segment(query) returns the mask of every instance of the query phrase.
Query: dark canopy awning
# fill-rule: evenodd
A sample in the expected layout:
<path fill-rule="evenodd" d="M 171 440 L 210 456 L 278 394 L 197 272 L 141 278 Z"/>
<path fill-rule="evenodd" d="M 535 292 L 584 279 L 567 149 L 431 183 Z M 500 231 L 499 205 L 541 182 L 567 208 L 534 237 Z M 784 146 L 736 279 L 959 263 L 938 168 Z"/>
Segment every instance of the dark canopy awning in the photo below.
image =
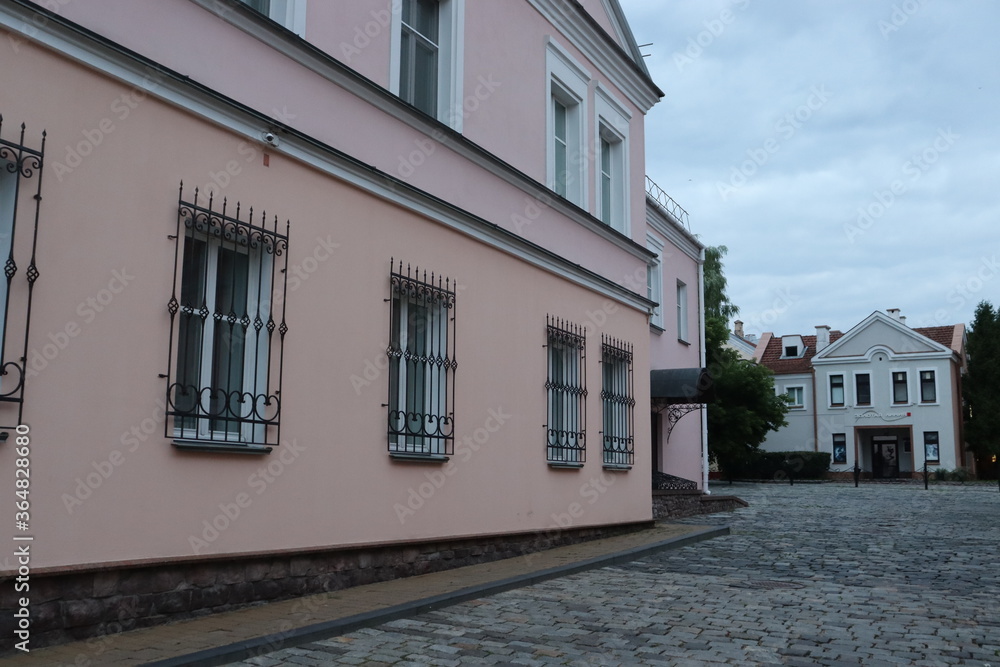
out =
<path fill-rule="evenodd" d="M 687 368 L 685 369 L 663 369 L 651 371 L 651 400 L 654 405 L 695 404 L 711 402 L 711 379 L 706 368 Z"/>

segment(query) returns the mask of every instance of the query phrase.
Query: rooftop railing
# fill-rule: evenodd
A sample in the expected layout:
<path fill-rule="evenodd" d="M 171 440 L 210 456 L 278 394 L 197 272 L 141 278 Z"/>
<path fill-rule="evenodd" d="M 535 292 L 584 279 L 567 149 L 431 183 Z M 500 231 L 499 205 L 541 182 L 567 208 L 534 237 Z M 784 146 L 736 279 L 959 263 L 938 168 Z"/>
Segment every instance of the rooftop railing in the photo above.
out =
<path fill-rule="evenodd" d="M 682 226 L 690 233 L 690 229 L 688 212 L 663 190 L 647 175 L 646 178 L 646 192 L 658 205 L 662 211 L 671 217 Z"/>

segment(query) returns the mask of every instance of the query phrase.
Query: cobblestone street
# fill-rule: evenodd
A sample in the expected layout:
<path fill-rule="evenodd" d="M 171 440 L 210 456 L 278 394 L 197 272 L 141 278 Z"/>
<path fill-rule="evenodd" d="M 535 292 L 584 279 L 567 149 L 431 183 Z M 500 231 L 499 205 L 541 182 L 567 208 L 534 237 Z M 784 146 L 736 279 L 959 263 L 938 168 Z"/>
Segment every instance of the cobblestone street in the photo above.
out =
<path fill-rule="evenodd" d="M 691 519 L 691 524 L 730 524 L 733 534 L 621 566 L 593 570 L 245 661 L 243 665 L 422 664 L 449 665 L 500 664 L 536 665 L 569 664 L 703 665 L 708 664 L 860 665 L 970 665 L 1000 667 L 1000 494 L 995 486 L 952 486 L 882 485 L 805 484 L 795 485 L 716 485 L 716 493 L 733 493 L 747 500 L 751 507 L 731 513 Z"/>

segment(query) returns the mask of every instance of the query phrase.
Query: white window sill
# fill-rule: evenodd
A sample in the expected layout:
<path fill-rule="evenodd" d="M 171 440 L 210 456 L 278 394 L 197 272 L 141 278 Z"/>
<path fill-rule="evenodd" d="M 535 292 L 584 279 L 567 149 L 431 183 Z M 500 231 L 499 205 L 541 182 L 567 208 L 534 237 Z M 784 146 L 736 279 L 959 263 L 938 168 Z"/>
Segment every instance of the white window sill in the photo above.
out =
<path fill-rule="evenodd" d="M 390 450 L 389 455 L 391 459 L 404 462 L 431 463 L 442 463 L 450 460 L 450 456 L 439 454 L 424 454 L 404 452 L 391 452 Z"/>
<path fill-rule="evenodd" d="M 548 461 L 548 467 L 555 469 L 581 469 L 584 467 L 583 463 L 560 462 L 556 461 Z"/>
<path fill-rule="evenodd" d="M 230 453 L 256 455 L 261 455 L 268 454 L 272 451 L 272 447 L 268 446 L 245 444 L 241 444 L 233 442 L 200 440 L 178 439 L 172 441 L 173 446 L 184 451 L 193 451 L 207 453 Z"/>
<path fill-rule="evenodd" d="M 609 471 L 618 472 L 627 472 L 631 470 L 633 466 L 625 464 L 617 464 L 605 463 L 602 468 Z"/>

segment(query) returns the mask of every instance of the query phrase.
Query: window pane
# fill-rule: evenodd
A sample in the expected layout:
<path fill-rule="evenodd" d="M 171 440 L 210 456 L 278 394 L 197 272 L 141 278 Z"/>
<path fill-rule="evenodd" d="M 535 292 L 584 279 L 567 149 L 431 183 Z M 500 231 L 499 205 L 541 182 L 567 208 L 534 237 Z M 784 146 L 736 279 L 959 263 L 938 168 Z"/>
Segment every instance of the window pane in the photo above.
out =
<path fill-rule="evenodd" d="M 867 374 L 856 376 L 856 402 L 860 405 L 866 405 L 871 404 L 871 397 L 870 376 Z"/>
<path fill-rule="evenodd" d="M 412 104 L 429 115 L 435 115 L 437 107 L 437 49 L 418 42 L 415 49 L 415 56 Z"/>
<path fill-rule="evenodd" d="M 204 303 L 206 278 L 207 245 L 203 240 L 187 237 L 184 244 L 178 337 L 178 351 L 176 375 L 177 385 L 173 399 L 175 410 L 184 413 L 196 413 L 201 385 L 201 363 L 203 343 L 204 324 L 200 311 Z M 176 427 L 183 429 L 194 429 L 197 425 L 195 418 L 181 418 L 176 421 Z"/>
<path fill-rule="evenodd" d="M 933 371 L 923 371 L 921 374 L 921 402 L 936 402 L 936 394 L 935 375 Z"/>
<path fill-rule="evenodd" d="M 567 139 L 567 108 L 558 100 L 553 98 L 554 146 L 554 170 L 555 192 L 561 196 L 565 197 L 567 193 L 567 156 L 568 152 Z"/>
<path fill-rule="evenodd" d="M 247 5 L 259 12 L 265 15 L 269 15 L 270 9 L 270 0 L 243 0 Z"/>
<path fill-rule="evenodd" d="M 412 89 L 413 73 L 413 38 L 404 27 L 401 35 L 400 66 L 400 98 L 408 102 L 412 101 L 413 97 Z"/>
<path fill-rule="evenodd" d="M 606 140 L 601 138 L 601 202 L 602 206 L 601 215 L 601 220 L 610 225 L 612 221 L 612 175 L 611 171 L 612 157 L 612 145 Z"/>
<path fill-rule="evenodd" d="M 249 415 L 253 403 L 243 402 L 244 382 L 244 371 L 246 359 L 246 333 L 240 321 L 248 316 L 247 309 L 249 270 L 249 256 L 231 249 L 220 248 L 218 252 L 218 270 L 215 301 L 216 320 L 213 344 L 213 357 L 211 413 L 222 417 L 235 418 Z M 241 422 L 218 419 L 212 422 L 211 429 L 239 433 Z"/>
<path fill-rule="evenodd" d="M 835 375 L 830 377 L 831 389 L 831 403 L 834 405 L 844 405 L 844 383 L 842 375 Z"/>
<path fill-rule="evenodd" d="M 897 403 L 904 403 L 908 401 L 906 373 L 893 373 L 893 401 Z"/>
<path fill-rule="evenodd" d="M 420 34 L 426 40 L 438 45 L 439 23 L 439 2 L 435 0 L 404 0 L 402 4 L 402 21 L 406 26 Z"/>

